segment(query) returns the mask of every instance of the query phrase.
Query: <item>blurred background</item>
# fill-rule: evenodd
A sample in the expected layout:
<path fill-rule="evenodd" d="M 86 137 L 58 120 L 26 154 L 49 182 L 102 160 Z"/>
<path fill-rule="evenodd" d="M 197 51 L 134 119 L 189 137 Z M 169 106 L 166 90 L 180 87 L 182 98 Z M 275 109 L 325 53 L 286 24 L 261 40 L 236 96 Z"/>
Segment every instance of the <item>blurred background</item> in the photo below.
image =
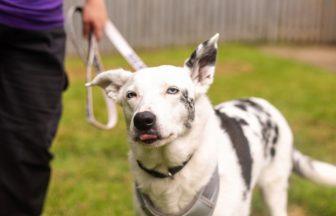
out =
<path fill-rule="evenodd" d="M 332 0 L 181 0 L 108 0 L 106 2 L 110 18 L 133 47 L 138 48 L 150 48 L 165 47 L 175 45 L 184 45 L 196 43 L 205 39 L 217 32 L 220 33 L 220 41 L 225 42 L 281 42 L 304 43 L 331 43 L 336 42 L 336 1 Z M 82 1 L 74 0 L 66 0 L 65 5 L 66 10 L 69 6 L 76 4 L 81 4 Z M 111 47 L 109 42 L 105 40 L 102 43 L 103 50 L 110 51 Z"/>
<path fill-rule="evenodd" d="M 221 33 L 215 81 L 209 92 L 209 96 L 214 104 L 236 98 L 255 96 L 266 98 L 283 112 L 293 129 L 296 147 L 306 154 L 331 163 L 336 164 L 336 0 L 330 0 L 107 0 L 107 4 L 110 18 L 148 66 L 165 64 L 182 65 L 197 45 L 217 32 Z M 53 163 L 53 174 L 44 215 L 133 215 L 132 192 L 132 178 L 130 174 L 127 159 L 128 146 L 125 133 L 125 125 L 119 108 L 119 121 L 116 127 L 109 131 L 101 131 L 94 128 L 85 121 L 85 67 L 76 55 L 73 46 L 68 42 L 67 69 L 71 84 L 64 96 L 64 113 L 55 143 L 52 150 L 55 156 Z M 315 215 L 328 216 L 336 216 L 336 189 L 317 185 L 292 175 L 289 192 L 289 213 L 293 216 Z M 100 44 L 105 68 L 109 69 L 121 67 L 130 69 L 126 62 L 118 55 L 109 41 L 103 39 Z M 256 189 L 251 215 L 269 215 L 263 203 L 258 189 Z M 106 111 L 98 90 L 95 90 L 97 108 L 96 113 L 103 121 L 106 117 Z M 76 0 L 65 0 L 65 12 L 70 6 L 83 3 Z"/>

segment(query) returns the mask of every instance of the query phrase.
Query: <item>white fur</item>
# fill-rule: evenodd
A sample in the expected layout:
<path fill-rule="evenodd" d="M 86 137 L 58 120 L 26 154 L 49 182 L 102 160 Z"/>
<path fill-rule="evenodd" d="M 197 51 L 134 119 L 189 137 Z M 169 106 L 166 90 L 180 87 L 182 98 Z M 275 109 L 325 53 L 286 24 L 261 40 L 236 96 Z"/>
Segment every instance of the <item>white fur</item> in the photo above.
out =
<path fill-rule="evenodd" d="M 121 70 L 117 70 L 106 72 L 87 85 L 99 85 L 100 80 L 110 80 L 109 87 L 103 86 L 123 107 L 128 129 L 130 147 L 129 160 L 134 178 L 143 193 L 147 194 L 157 208 L 166 213 L 176 213 L 188 205 L 196 194 L 209 180 L 216 166 L 218 165 L 220 178 L 220 190 L 214 215 L 218 216 L 231 215 L 249 215 L 253 187 L 258 184 L 262 189 L 266 202 L 270 209 L 272 215 L 278 216 L 287 215 L 287 187 L 293 164 L 292 154 L 293 150 L 293 138 L 292 133 L 286 121 L 279 111 L 263 99 L 255 98 L 249 99 L 261 106 L 269 114 L 269 118 L 278 126 L 279 136 L 276 145 L 276 153 L 273 157 L 265 155 L 265 144 L 262 139 L 261 125 L 256 116 L 256 110 L 251 106 L 245 111 L 236 107 L 237 101 L 231 101 L 218 105 L 216 109 L 230 117 L 244 119 L 248 125 L 242 127 L 244 134 L 248 141 L 253 161 L 252 170 L 251 189 L 244 195 L 246 188 L 241 172 L 241 166 L 228 134 L 221 128 L 219 119 L 216 115 L 212 105 L 205 94 L 213 79 L 214 66 L 207 66 L 202 68 L 196 67 L 191 69 L 187 67 L 162 66 L 143 69 L 132 74 Z M 158 129 L 163 138 L 150 145 L 138 142 L 133 139 L 136 133 L 133 123 L 133 116 L 140 111 L 149 111 L 155 114 L 157 118 Z M 167 94 L 166 90 L 170 85 L 189 92 L 189 97 L 195 99 L 195 117 L 191 124 L 191 128 L 186 128 L 184 123 L 187 115 L 186 109 L 180 99 L 181 93 L 174 95 Z M 139 160 L 147 168 L 166 173 L 168 168 L 182 164 L 191 155 L 193 155 L 188 164 L 171 179 L 167 178 L 163 179 L 153 177 L 140 169 L 136 161 Z M 325 170 L 331 170 L 333 177 L 329 177 L 329 183 L 335 183 L 335 166 L 324 166 Z M 130 100 L 125 97 L 128 91 L 135 91 L 138 95 Z M 136 212 L 140 215 L 144 215 L 135 197 Z M 197 55 L 202 55 L 203 44 L 197 48 Z M 195 79 L 196 73 L 204 73 L 203 79 Z M 214 45 L 218 39 L 213 39 L 208 43 Z"/>

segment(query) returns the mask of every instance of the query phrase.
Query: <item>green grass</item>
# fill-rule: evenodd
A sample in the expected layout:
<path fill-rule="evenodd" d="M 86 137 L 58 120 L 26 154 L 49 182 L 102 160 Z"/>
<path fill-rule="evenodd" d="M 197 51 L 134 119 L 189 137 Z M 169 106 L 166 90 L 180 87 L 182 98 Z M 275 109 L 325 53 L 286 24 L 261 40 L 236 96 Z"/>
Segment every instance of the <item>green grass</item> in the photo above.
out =
<path fill-rule="evenodd" d="M 108 131 L 100 131 L 87 124 L 85 120 L 85 108 L 84 69 L 80 61 L 75 58 L 68 58 L 67 65 L 71 83 L 70 87 L 64 95 L 64 111 L 57 137 L 52 148 L 55 158 L 52 164 L 53 168 L 53 173 L 44 215 L 133 215 L 132 198 L 132 179 L 130 175 L 127 157 L 128 146 L 126 141 L 125 126 L 120 113 L 120 120 L 115 129 Z M 298 149 L 316 158 L 335 163 L 336 143 L 336 75 L 323 70 L 294 61 L 265 55 L 259 51 L 257 47 L 232 44 L 220 46 L 215 82 L 210 90 L 209 95 L 214 104 L 227 100 L 240 97 L 255 96 L 266 98 L 281 110 L 287 118 L 295 133 L 295 144 Z M 314 215 L 327 216 L 336 215 L 336 189 L 320 186 L 294 176 L 290 179 L 289 208 L 293 215 Z M 192 50 L 191 46 L 177 49 L 151 50 L 140 52 L 141 56 L 147 64 L 153 66 L 163 64 L 181 65 Z M 128 67 L 119 56 L 105 55 L 104 61 L 106 68 Z M 253 215 L 267 215 L 266 209 L 260 198 L 260 193 L 256 192 L 253 204 Z M 97 113 L 103 120 L 105 112 L 101 98 L 97 98 Z"/>

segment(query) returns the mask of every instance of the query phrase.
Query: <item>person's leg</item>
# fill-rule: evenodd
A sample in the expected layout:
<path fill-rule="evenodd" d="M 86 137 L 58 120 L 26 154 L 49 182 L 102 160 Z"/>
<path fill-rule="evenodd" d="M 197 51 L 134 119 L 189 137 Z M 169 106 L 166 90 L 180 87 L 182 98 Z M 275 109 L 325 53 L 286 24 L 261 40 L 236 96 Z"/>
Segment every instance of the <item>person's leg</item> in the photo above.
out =
<path fill-rule="evenodd" d="M 56 132 L 62 108 L 61 100 L 62 92 L 66 86 L 66 77 L 63 66 L 65 43 L 65 35 L 63 29 L 58 29 L 47 31 L 26 31 L 0 26 L 0 152 L 0 215 L 40 215 L 42 210 L 50 176 L 50 168 L 49 163 L 52 157 L 49 150 L 53 138 Z"/>

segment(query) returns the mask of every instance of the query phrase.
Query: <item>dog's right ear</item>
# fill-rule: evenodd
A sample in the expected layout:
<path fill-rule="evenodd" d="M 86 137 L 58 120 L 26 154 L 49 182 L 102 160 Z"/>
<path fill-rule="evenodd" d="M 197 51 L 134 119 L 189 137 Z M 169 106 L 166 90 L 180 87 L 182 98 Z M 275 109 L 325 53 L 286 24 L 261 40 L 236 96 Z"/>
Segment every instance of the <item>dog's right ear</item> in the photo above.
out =
<path fill-rule="evenodd" d="M 127 82 L 132 75 L 132 73 L 128 71 L 126 71 L 122 69 L 118 69 L 114 70 L 111 70 L 104 72 L 99 73 L 91 82 L 85 84 L 85 86 L 89 87 L 90 86 L 99 86 L 105 90 L 107 95 L 114 100 L 117 100 L 119 91 L 123 85 Z"/>

